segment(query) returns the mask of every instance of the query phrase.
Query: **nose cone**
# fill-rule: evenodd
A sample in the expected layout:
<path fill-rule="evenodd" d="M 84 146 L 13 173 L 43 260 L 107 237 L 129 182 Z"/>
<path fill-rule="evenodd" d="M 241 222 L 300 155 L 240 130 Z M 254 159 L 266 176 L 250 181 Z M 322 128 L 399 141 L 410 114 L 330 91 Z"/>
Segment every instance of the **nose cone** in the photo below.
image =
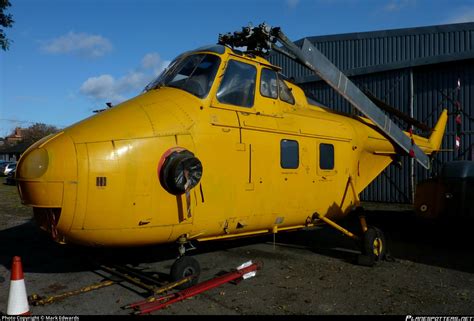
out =
<path fill-rule="evenodd" d="M 31 146 L 22 156 L 19 162 L 16 175 L 18 182 L 18 186 L 22 202 L 26 205 L 43 208 L 60 208 L 63 204 L 64 184 L 77 180 L 77 167 L 76 154 L 73 142 L 69 136 L 63 132 L 57 134 L 40 141 Z"/>

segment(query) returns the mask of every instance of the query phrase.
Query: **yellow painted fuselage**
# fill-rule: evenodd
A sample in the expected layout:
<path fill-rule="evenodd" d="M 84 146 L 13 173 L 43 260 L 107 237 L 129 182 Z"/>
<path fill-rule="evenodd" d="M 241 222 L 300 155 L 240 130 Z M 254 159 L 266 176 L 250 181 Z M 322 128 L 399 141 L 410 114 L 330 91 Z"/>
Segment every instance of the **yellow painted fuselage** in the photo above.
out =
<path fill-rule="evenodd" d="M 167 87 L 151 90 L 80 122 L 36 143 L 21 158 L 17 173 L 19 191 L 24 203 L 33 207 L 41 226 L 50 232 L 57 241 L 94 246 L 135 246 L 173 242 L 183 235 L 190 239 L 205 240 L 297 229 L 313 223 L 314 213 L 336 219 L 345 215 L 358 203 L 358 194 L 390 164 L 397 149 L 367 119 L 338 114 L 326 109 L 309 104 L 302 90 L 296 85 L 286 82 L 294 97 L 294 104 L 263 96 L 256 89 L 253 107 L 241 107 L 219 102 L 216 95 L 229 59 L 256 66 L 258 85 L 262 68 L 278 69 L 263 59 L 234 54 L 229 48 L 222 54 L 211 53 L 221 58 L 215 79 L 206 98 L 200 98 L 180 89 Z M 188 205 L 185 195 L 172 195 L 163 188 L 158 177 L 158 165 L 165 152 L 174 146 L 188 149 L 203 163 L 202 180 L 191 191 Z M 445 113 L 430 140 L 415 135 L 415 142 L 428 154 L 439 148 L 446 120 Z M 297 141 L 297 168 L 282 168 L 282 141 Z M 321 169 L 321 145 L 333 145 L 333 166 L 329 169 Z"/>

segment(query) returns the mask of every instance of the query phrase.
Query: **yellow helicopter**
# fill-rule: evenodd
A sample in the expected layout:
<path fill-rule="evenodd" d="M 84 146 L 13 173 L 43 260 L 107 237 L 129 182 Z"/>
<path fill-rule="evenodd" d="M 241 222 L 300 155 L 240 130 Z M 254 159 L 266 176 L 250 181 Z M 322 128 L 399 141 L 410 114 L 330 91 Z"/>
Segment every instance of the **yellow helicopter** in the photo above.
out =
<path fill-rule="evenodd" d="M 353 233 L 334 222 L 360 207 L 359 195 L 397 156 L 409 154 L 425 167 L 429 167 L 429 155 L 439 150 L 447 121 L 447 112 L 443 111 L 429 138 L 403 132 L 318 51 L 307 41 L 300 49 L 286 37 L 280 29 L 261 24 L 257 27 L 245 27 L 242 31 L 220 35 L 219 44 L 200 48 L 178 56 L 161 75 L 138 96 L 90 117 L 35 143 L 21 157 L 17 171 L 18 189 L 23 203 L 33 207 L 35 219 L 57 242 L 99 247 L 126 247 L 178 242 L 180 255 L 171 268 L 171 276 L 175 279 L 201 271 L 198 262 L 185 254 L 188 242 L 226 239 L 296 230 L 324 222 L 338 229 L 349 237 L 360 240 L 363 252 L 371 258 L 381 259 L 387 250 L 382 231 L 367 225 L 361 214 L 361 233 Z M 305 96 L 303 90 L 282 75 L 279 68 L 263 58 L 270 50 L 276 50 L 299 61 L 326 81 L 367 117 L 343 114 L 321 106 Z M 247 46 L 246 52 L 235 49 Z"/>

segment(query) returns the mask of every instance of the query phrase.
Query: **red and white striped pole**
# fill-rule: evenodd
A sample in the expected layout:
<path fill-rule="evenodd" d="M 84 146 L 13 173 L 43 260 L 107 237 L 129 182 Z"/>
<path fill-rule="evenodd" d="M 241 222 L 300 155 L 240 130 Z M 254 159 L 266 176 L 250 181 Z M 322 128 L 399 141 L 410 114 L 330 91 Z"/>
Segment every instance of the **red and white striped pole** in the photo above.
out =
<path fill-rule="evenodd" d="M 7 312 L 8 315 L 30 315 L 25 283 L 21 259 L 19 256 L 14 256 L 11 271 L 11 279 L 9 295 L 8 299 Z"/>

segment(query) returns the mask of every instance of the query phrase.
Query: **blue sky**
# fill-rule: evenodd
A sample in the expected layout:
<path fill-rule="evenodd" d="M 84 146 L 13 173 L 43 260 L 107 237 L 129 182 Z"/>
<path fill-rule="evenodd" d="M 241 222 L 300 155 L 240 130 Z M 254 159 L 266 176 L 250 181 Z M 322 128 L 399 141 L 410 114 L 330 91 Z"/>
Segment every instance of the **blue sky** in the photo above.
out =
<path fill-rule="evenodd" d="M 37 121 L 61 127 L 65 127 L 91 115 L 93 110 L 105 107 L 105 102 L 111 101 L 116 103 L 134 96 L 170 62 L 179 53 L 208 44 L 216 43 L 218 34 L 238 30 L 249 23 L 256 25 L 262 22 L 279 27 L 293 40 L 309 36 L 412 27 L 474 21 L 474 1 L 381 0 L 377 1 L 359 0 L 227 0 L 172 1 L 146 0 L 10 0 L 12 5 L 7 12 L 12 14 L 15 21 L 13 27 L 5 30 L 8 36 L 13 42 L 9 51 L 0 51 L 0 137 L 7 135 L 17 126 L 28 126 Z"/>

